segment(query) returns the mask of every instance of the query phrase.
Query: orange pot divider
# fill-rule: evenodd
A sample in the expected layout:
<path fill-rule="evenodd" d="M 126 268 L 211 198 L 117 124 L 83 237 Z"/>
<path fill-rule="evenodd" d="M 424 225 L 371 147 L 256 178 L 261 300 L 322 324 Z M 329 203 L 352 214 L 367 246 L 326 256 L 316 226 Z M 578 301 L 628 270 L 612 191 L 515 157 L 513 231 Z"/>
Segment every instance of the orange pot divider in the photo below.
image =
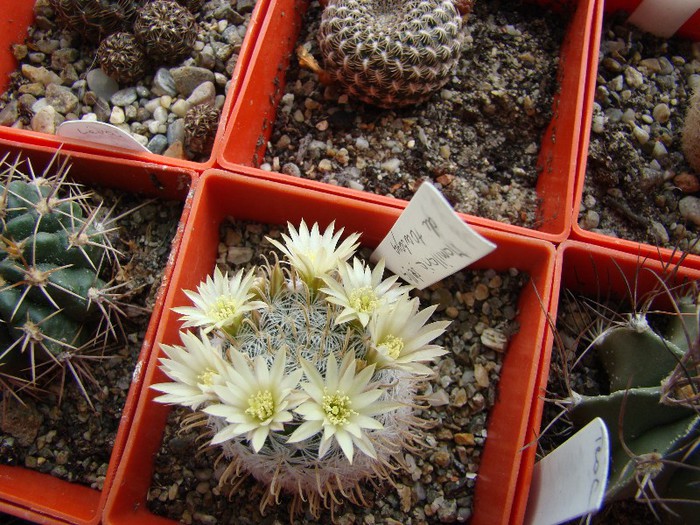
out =
<path fill-rule="evenodd" d="M 587 81 L 588 87 L 585 91 L 585 97 L 583 107 L 583 120 L 580 143 L 580 147 L 573 204 L 571 238 L 576 240 L 644 256 L 651 258 L 660 257 L 667 261 L 677 261 L 682 255 L 679 251 L 609 236 L 585 230 L 579 226 L 578 221 L 584 189 L 588 152 L 590 143 L 591 123 L 595 91 L 603 17 L 596 17 L 596 26 L 592 32 L 593 38 L 591 42 L 589 63 L 591 68 Z M 700 40 L 700 9 L 677 31 L 676 36 L 692 39 L 696 41 Z M 624 11 L 630 14 L 643 0 L 600 0 L 601 8 L 606 12 Z M 685 260 L 685 264 L 690 264 L 697 267 L 700 263 L 700 255 L 688 254 Z"/>
<path fill-rule="evenodd" d="M 540 170 L 536 191 L 542 202 L 538 215 L 541 224 L 536 230 L 469 215 L 470 223 L 558 242 L 563 240 L 569 235 L 581 120 L 586 76 L 589 68 L 589 50 L 596 0 L 578 0 L 561 49 L 560 58 L 561 67 L 558 77 L 560 89 L 553 106 L 554 117 L 544 135 L 538 163 Z M 285 73 L 291 60 L 295 60 L 294 50 L 308 2 L 304 0 L 273 0 L 270 9 L 262 27 L 241 92 L 235 104 L 219 155 L 219 164 L 224 168 L 239 172 L 241 165 L 256 167 L 260 165 L 275 122 L 277 106 L 284 92 Z M 250 175 L 304 187 L 318 189 L 335 194 L 396 207 L 405 207 L 406 201 L 271 172 L 255 170 L 244 172 Z"/>
<path fill-rule="evenodd" d="M 163 300 L 174 269 L 174 260 L 180 245 L 184 224 L 189 214 L 192 189 L 198 176 L 192 171 L 123 159 L 107 159 L 103 157 L 72 151 L 70 157 L 72 166 L 68 178 L 87 185 L 99 185 L 148 196 L 171 200 L 185 201 L 179 225 L 149 323 L 143 345 L 140 351 L 116 436 L 102 490 L 97 490 L 18 466 L 0 465 L 0 511 L 40 523 L 67 523 L 83 525 L 99 523 L 131 425 L 143 377 L 138 371 L 144 369 L 147 363 L 156 329 L 163 310 Z M 10 152 L 10 160 L 21 153 L 22 158 L 31 157 L 33 167 L 39 174 L 55 154 L 55 149 L 50 147 L 28 146 L 0 138 L 0 156 Z"/>
<path fill-rule="evenodd" d="M 0 126 L 0 138 L 31 146 L 57 149 L 61 148 L 67 151 L 121 159 L 133 160 L 202 171 L 214 165 L 223 140 L 224 131 L 236 99 L 240 91 L 242 79 L 249 63 L 262 21 L 270 4 L 270 0 L 257 0 L 230 82 L 211 154 L 205 161 L 199 162 L 169 157 L 146 152 L 142 153 L 117 147 L 109 147 L 86 141 L 61 137 L 29 130 Z M 10 84 L 10 74 L 17 70 L 18 64 L 11 51 L 11 45 L 24 43 L 29 28 L 34 21 L 34 1 L 0 0 L 0 11 L 8 14 L 0 23 L 0 92 L 5 91 Z"/>
<path fill-rule="evenodd" d="M 219 241 L 219 225 L 226 217 L 275 224 L 296 223 L 304 218 L 307 223 L 319 222 L 322 228 L 333 220 L 347 232 L 362 232 L 361 243 L 375 247 L 386 234 L 397 218 L 401 210 L 359 200 L 218 170 L 208 170 L 200 181 L 174 271 L 172 284 L 165 299 L 165 310 L 154 341 L 157 349 L 162 344 L 179 344 L 179 320 L 171 310 L 173 306 L 188 304 L 183 289 L 193 289 L 213 270 Z M 477 263 L 473 267 L 506 270 L 517 261 L 518 268 L 530 275 L 532 283 L 524 288 L 518 304 L 520 331 L 512 340 L 501 373 L 498 402 L 491 412 L 486 443 L 476 487 L 473 523 L 509 523 L 511 507 L 517 490 L 528 490 L 530 480 L 525 480 L 516 488 L 521 469 L 520 462 L 525 436 L 532 432 L 527 428 L 546 324 L 538 296 L 549 302 L 554 264 L 554 247 L 540 240 L 476 228 L 499 247 Z M 146 499 L 151 482 L 154 457 L 160 447 L 169 407 L 153 402 L 157 393 L 150 390 L 149 385 L 167 380 L 158 367 L 160 352 L 152 352 L 146 372 L 136 416 L 104 515 L 106 524 L 164 524 L 173 522 L 149 512 Z"/>

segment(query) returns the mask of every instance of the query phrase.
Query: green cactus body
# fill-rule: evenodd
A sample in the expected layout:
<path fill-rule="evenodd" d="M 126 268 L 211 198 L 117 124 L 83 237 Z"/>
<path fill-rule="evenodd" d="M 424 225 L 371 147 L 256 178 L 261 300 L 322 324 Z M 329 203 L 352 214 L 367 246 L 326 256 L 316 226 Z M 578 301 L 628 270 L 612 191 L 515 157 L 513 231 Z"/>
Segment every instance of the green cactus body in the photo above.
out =
<path fill-rule="evenodd" d="M 697 460 L 700 454 L 699 450 L 692 451 L 692 444 L 700 438 L 700 415 L 696 406 L 684 403 L 671 404 L 665 401 L 665 394 L 674 387 L 667 382 L 676 366 L 682 361 L 689 348 L 689 341 L 698 342 L 698 307 L 687 299 L 680 299 L 679 304 L 680 315 L 672 316 L 661 331 L 655 331 L 641 314 L 631 315 L 629 324 L 611 327 L 596 340 L 595 347 L 610 380 L 610 394 L 591 396 L 573 395 L 570 415 L 575 427 L 580 428 L 596 417 L 603 418 L 609 430 L 612 456 L 606 499 L 613 500 L 634 497 L 645 475 L 653 479 L 655 489 L 668 499 L 676 496 L 662 491 L 666 484 L 672 487 L 675 474 L 681 472 L 695 484 L 700 483 L 700 473 L 664 463 L 663 460 Z M 676 482 L 679 490 L 686 487 Z"/>
<path fill-rule="evenodd" d="M 47 179 L 24 176 L 14 164 L 2 171 L 2 186 L 0 198 L 0 318 L 2 322 L 0 357 L 0 375 L 17 378 L 34 383 L 37 376 L 36 367 L 44 364 L 61 366 L 62 360 L 95 342 L 95 331 L 84 327 L 85 323 L 95 321 L 100 314 L 105 315 L 103 301 L 108 285 L 99 275 L 106 260 L 112 260 L 108 241 L 98 227 L 94 226 L 95 218 L 85 204 L 87 195 L 81 193 L 72 182 L 68 191 L 61 175 Z"/>

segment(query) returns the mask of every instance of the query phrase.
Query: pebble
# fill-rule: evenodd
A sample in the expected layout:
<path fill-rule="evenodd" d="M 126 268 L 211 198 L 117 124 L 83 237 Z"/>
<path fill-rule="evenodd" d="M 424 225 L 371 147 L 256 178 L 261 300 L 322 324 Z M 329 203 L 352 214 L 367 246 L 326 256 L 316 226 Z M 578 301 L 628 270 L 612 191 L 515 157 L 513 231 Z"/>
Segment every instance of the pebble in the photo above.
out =
<path fill-rule="evenodd" d="M 168 140 L 165 135 L 159 134 L 155 134 L 150 140 L 147 145 L 147 148 L 153 153 L 157 154 L 161 154 L 168 146 Z"/>
<path fill-rule="evenodd" d="M 110 99 L 111 104 L 115 106 L 126 106 L 136 101 L 138 97 L 135 87 L 127 87 L 129 88 L 122 89 L 114 93 Z"/>
<path fill-rule="evenodd" d="M 400 167 L 401 163 L 400 159 L 396 158 L 392 158 L 385 161 L 381 163 L 381 169 L 389 173 L 393 173 L 398 172 Z"/>
<path fill-rule="evenodd" d="M 700 198 L 690 195 L 682 198 L 678 203 L 679 211 L 684 220 L 692 222 L 697 226 L 700 226 Z"/>
<path fill-rule="evenodd" d="M 65 115 L 66 114 L 75 110 L 79 102 L 78 98 L 69 88 L 56 84 L 49 84 L 46 88 L 46 97 L 47 103 L 53 107 L 56 111 Z"/>
<path fill-rule="evenodd" d="M 115 105 L 112 109 L 109 119 L 109 123 L 116 125 L 124 123 L 126 119 L 124 111 L 119 105 Z"/>
<path fill-rule="evenodd" d="M 52 106 L 44 106 L 36 112 L 31 121 L 32 130 L 41 133 L 54 134 L 56 129 L 56 119 L 58 114 Z"/>
<path fill-rule="evenodd" d="M 650 136 L 649 132 L 639 126 L 633 126 L 632 133 L 635 139 L 642 145 L 646 144 L 649 140 Z"/>
<path fill-rule="evenodd" d="M 168 95 L 173 97 L 178 94 L 174 78 L 168 68 L 161 67 L 155 73 L 152 91 L 156 96 Z"/>
<path fill-rule="evenodd" d="M 592 230 L 598 227 L 600 223 L 600 216 L 598 212 L 591 209 L 592 210 L 587 210 L 585 214 L 580 218 L 579 223 L 580 227 L 585 230 Z"/>
<path fill-rule="evenodd" d="M 21 67 L 21 71 L 24 77 L 33 82 L 40 83 L 46 86 L 50 84 L 61 84 L 62 82 L 60 76 L 44 67 L 43 66 L 39 67 L 23 64 Z"/>
<path fill-rule="evenodd" d="M 182 66 L 170 69 L 170 73 L 172 76 L 177 93 L 185 97 L 189 97 L 196 88 L 205 82 L 215 82 L 214 73 L 209 69 L 193 66 Z M 163 93 L 167 95 L 172 93 Z"/>
<path fill-rule="evenodd" d="M 99 68 L 94 68 L 86 74 L 87 87 L 99 97 L 105 100 L 110 100 L 115 93 L 119 90 L 119 84 L 113 79 L 107 75 Z"/>
<path fill-rule="evenodd" d="M 673 181 L 676 187 L 680 189 L 684 194 L 695 193 L 700 191 L 700 182 L 697 175 L 685 172 L 684 172 L 674 177 Z"/>
<path fill-rule="evenodd" d="M 633 88 L 637 88 L 641 87 L 644 83 L 644 76 L 635 68 L 630 66 L 625 69 L 624 74 L 625 80 L 628 85 Z"/>
<path fill-rule="evenodd" d="M 508 341 L 507 337 L 501 332 L 492 328 L 487 328 L 481 333 L 480 339 L 483 345 L 488 348 L 499 352 L 503 352 L 506 350 Z"/>
<path fill-rule="evenodd" d="M 666 103 L 662 103 L 655 106 L 653 110 L 653 119 L 662 124 L 667 123 L 670 118 L 671 112 L 669 107 Z"/>
<path fill-rule="evenodd" d="M 205 81 L 194 89 L 186 101 L 192 106 L 203 104 L 210 106 L 215 106 L 216 89 L 214 83 L 210 81 Z"/>

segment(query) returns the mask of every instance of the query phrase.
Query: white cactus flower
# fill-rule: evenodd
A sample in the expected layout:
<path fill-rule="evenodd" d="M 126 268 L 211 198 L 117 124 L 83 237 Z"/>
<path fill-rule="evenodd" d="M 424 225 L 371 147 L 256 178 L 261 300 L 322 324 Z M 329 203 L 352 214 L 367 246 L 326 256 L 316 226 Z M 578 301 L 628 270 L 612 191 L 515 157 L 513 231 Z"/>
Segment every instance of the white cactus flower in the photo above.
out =
<path fill-rule="evenodd" d="M 303 417 L 304 421 L 291 435 L 288 441 L 293 443 L 305 440 L 323 431 L 317 455 L 320 460 L 330 448 L 334 438 L 351 464 L 355 446 L 370 457 L 377 458 L 373 444 L 364 429 L 379 430 L 384 426 L 371 416 L 393 409 L 388 403 L 378 402 L 384 390 L 369 387 L 374 371 L 374 366 L 370 365 L 357 372 L 357 362 L 353 353 L 348 352 L 338 368 L 334 354 L 330 354 L 326 363 L 326 375 L 325 380 L 312 364 L 302 359 L 301 364 L 308 382 L 301 385 L 310 398 L 294 410 Z"/>
<path fill-rule="evenodd" d="M 271 243 L 286 255 L 291 265 L 299 274 L 301 278 L 310 288 L 315 289 L 319 279 L 336 269 L 339 263 L 348 259 L 354 252 L 358 246 L 359 234 L 355 233 L 350 235 L 338 246 L 339 241 L 344 229 L 340 229 L 334 233 L 334 221 L 327 227 L 323 234 L 320 233 L 318 224 L 314 223 L 310 231 L 302 219 L 298 232 L 291 223 L 288 223 L 289 235 L 282 234 L 284 245 L 275 239 L 267 238 Z"/>
<path fill-rule="evenodd" d="M 179 404 L 195 410 L 202 405 L 217 399 L 214 389 L 215 385 L 224 385 L 224 378 L 230 365 L 222 356 L 221 350 L 213 345 L 203 334 L 199 336 L 189 332 L 181 332 L 180 336 L 184 346 L 160 345 L 167 358 L 159 358 L 161 370 L 173 381 L 151 385 L 151 388 L 165 394 L 154 399 L 160 403 Z"/>
<path fill-rule="evenodd" d="M 212 437 L 211 444 L 220 444 L 244 433 L 256 454 L 262 448 L 270 433 L 284 430 L 284 424 L 293 420 L 292 410 L 307 396 L 301 396 L 295 391 L 302 376 L 301 368 L 285 375 L 286 353 L 284 349 L 278 350 L 270 370 L 263 355 L 256 357 L 252 364 L 240 351 L 233 349 L 230 353 L 232 367 L 228 367 L 225 385 L 218 384 L 214 387 L 220 401 L 210 405 L 203 410 L 207 414 L 223 418 L 228 424 Z"/>
<path fill-rule="evenodd" d="M 327 287 L 320 290 L 328 295 L 327 301 L 343 307 L 343 311 L 337 316 L 335 323 L 340 324 L 357 319 L 363 327 L 366 327 L 373 313 L 377 311 L 381 306 L 394 303 L 401 297 L 408 293 L 410 286 L 401 286 L 397 284 L 398 276 L 394 275 L 382 281 L 385 266 L 384 259 L 380 260 L 373 270 L 358 259 L 354 257 L 352 266 L 346 262 L 341 263 L 338 267 L 340 282 L 328 275 L 323 279 Z"/>
<path fill-rule="evenodd" d="M 426 375 L 432 373 L 430 368 L 420 363 L 429 362 L 446 353 L 443 346 L 428 344 L 441 335 L 449 324 L 449 321 L 439 321 L 426 324 L 436 308 L 436 304 L 418 312 L 419 304 L 418 298 L 408 300 L 401 300 L 388 307 L 381 308 L 370 321 L 368 328 L 371 341 L 370 348 L 366 357 L 368 362 L 375 364 L 378 369 L 385 368 L 397 368 L 416 374 Z"/>
<path fill-rule="evenodd" d="M 197 287 L 197 292 L 185 290 L 185 294 L 195 305 L 173 308 L 176 313 L 182 314 L 183 327 L 201 327 L 205 334 L 215 329 L 221 329 L 232 335 L 236 332 L 244 315 L 253 310 L 266 308 L 266 303 L 259 301 L 251 301 L 255 294 L 250 290 L 255 283 L 255 278 L 253 269 L 244 275 L 243 270 L 239 270 L 230 280 L 227 273 L 223 274 L 217 266 L 213 276 L 207 276 L 206 280 Z"/>

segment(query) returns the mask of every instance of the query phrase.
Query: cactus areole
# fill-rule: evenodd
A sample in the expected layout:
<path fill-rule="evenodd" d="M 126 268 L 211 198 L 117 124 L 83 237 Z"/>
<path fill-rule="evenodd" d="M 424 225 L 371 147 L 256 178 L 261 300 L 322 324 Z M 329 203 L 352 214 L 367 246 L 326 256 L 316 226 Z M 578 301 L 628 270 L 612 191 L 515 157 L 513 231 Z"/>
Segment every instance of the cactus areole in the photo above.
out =
<path fill-rule="evenodd" d="M 460 56 L 462 40 L 461 31 L 462 19 L 452 0 L 330 0 L 323 12 L 318 39 L 326 70 L 332 80 L 338 82 L 352 96 L 367 103 L 385 108 L 392 108 L 418 104 L 425 101 L 436 91 L 447 83 Z"/>

